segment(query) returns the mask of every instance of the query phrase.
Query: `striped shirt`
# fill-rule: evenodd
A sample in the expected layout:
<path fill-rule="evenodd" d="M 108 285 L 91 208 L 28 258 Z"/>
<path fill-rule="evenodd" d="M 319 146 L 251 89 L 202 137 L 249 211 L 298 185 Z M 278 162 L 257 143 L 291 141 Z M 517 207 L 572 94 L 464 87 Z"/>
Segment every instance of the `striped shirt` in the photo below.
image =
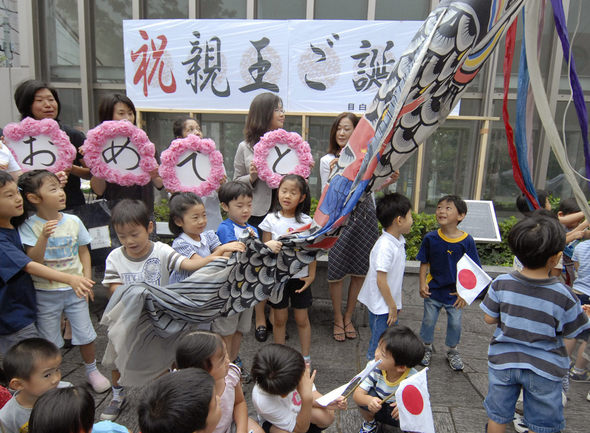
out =
<path fill-rule="evenodd" d="M 385 371 L 377 369 L 372 371 L 363 381 L 359 386 L 363 390 L 372 395 L 374 394 L 381 399 L 389 397 L 386 401 L 388 403 L 395 402 L 395 395 L 388 397 L 395 393 L 401 382 L 403 380 L 417 373 L 416 369 L 412 368 L 406 370 L 398 379 L 393 382 L 388 382 Z"/>
<path fill-rule="evenodd" d="M 210 230 L 201 233 L 199 242 L 195 240 L 185 233 L 183 233 L 173 241 L 172 248 L 177 252 L 190 259 L 195 254 L 201 257 L 206 257 L 213 253 L 216 248 L 222 244 L 214 231 Z M 190 276 L 192 272 L 181 270 L 175 271 L 170 275 L 170 283 L 175 283 L 183 280 Z"/>
<path fill-rule="evenodd" d="M 559 381 L 568 373 L 569 359 L 565 349 L 563 339 L 577 337 L 588 338 L 590 334 L 590 323 L 575 295 L 555 277 L 544 279 L 530 279 L 515 270 L 515 272 L 497 277 L 492 283 L 485 298 L 480 307 L 486 314 L 500 320 L 491 341 L 488 353 L 488 366 L 499 370 L 511 368 L 531 370 L 537 374 L 550 380 Z"/>

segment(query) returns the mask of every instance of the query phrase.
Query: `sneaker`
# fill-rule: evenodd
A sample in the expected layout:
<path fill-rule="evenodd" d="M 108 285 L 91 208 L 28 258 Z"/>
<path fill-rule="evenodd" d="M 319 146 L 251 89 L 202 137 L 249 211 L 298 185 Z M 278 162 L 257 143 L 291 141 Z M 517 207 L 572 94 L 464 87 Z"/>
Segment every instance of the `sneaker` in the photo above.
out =
<path fill-rule="evenodd" d="M 450 366 L 452 370 L 457 371 L 462 371 L 464 367 L 464 366 L 463 362 L 459 353 L 456 349 L 452 349 L 447 352 L 447 358 Z"/>
<path fill-rule="evenodd" d="M 104 408 L 104 409 L 100 415 L 100 420 L 105 420 L 114 421 L 120 415 L 126 404 L 126 398 L 122 392 L 120 395 L 120 400 L 111 399 L 111 400 L 108 406 Z"/>
<path fill-rule="evenodd" d="M 371 421 L 363 421 L 363 423 L 360 429 L 359 433 L 372 433 L 376 432 L 377 428 L 377 424 L 375 420 Z"/>
<path fill-rule="evenodd" d="M 574 382 L 590 382 L 590 371 L 586 370 L 585 370 L 581 373 L 575 373 L 574 371 L 570 371 L 569 376 L 570 380 Z"/>
<path fill-rule="evenodd" d="M 241 383 L 246 384 L 250 383 L 252 380 L 252 378 L 249 372 L 244 368 L 243 363 L 240 357 L 239 356 L 232 362 L 240 368 L 241 372 Z"/>
<path fill-rule="evenodd" d="M 587 401 L 590 401 L 590 393 L 589 391 L 586 397 Z"/>
<path fill-rule="evenodd" d="M 430 364 L 431 359 L 433 351 L 433 347 L 431 346 L 425 346 L 425 351 L 424 356 L 421 362 L 419 363 L 423 366 L 428 367 Z"/>
<path fill-rule="evenodd" d="M 523 416 L 515 413 L 514 416 L 513 420 L 513 424 L 514 430 L 518 433 L 527 433 L 529 432 L 528 428 L 524 423 L 524 421 Z"/>
<path fill-rule="evenodd" d="M 110 381 L 98 370 L 94 370 L 87 375 L 87 381 L 92 387 L 95 392 L 100 394 L 108 391 L 111 387 Z"/>

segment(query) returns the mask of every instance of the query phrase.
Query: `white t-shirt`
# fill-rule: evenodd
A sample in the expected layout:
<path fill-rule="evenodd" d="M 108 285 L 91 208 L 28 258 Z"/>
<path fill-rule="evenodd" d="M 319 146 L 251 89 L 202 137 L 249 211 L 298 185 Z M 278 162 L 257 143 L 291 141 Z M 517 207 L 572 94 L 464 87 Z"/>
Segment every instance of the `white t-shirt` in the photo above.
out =
<path fill-rule="evenodd" d="M 300 217 L 301 223 L 294 218 L 285 218 L 280 211 L 278 214 L 274 212 L 268 214 L 265 218 L 259 225 L 260 230 L 271 233 L 273 240 L 277 240 L 281 236 L 289 234 L 304 226 L 312 223 L 312 218 L 305 214 L 301 214 Z M 308 266 L 306 266 L 291 278 L 300 278 L 307 277 L 309 274 Z M 302 232 L 304 235 L 306 232 Z"/>
<path fill-rule="evenodd" d="M 330 162 L 337 157 L 333 154 L 329 153 L 325 155 L 320 159 L 320 168 L 319 168 L 321 184 L 322 192 L 325 187 L 328 181 L 330 173 Z"/>
<path fill-rule="evenodd" d="M 377 315 L 388 314 L 389 309 L 377 285 L 377 271 L 387 272 L 387 281 L 398 310 L 402 308 L 402 285 L 405 267 L 406 254 L 404 245 L 405 241 L 404 237 L 400 235 L 400 240 L 385 231 L 383 233 L 372 248 L 370 255 L 370 266 L 364 282 L 358 297 L 358 301 L 364 304 L 373 314 Z"/>
<path fill-rule="evenodd" d="M 177 252 L 168 245 L 160 242 L 152 242 L 152 248 L 143 258 L 131 258 L 125 252 L 123 246 L 112 251 L 107 258 L 106 262 L 104 278 L 102 284 L 106 286 L 113 284 L 127 284 L 135 282 L 144 282 L 155 285 L 164 286 L 168 284 L 169 280 L 169 276 L 172 271 L 179 271 L 181 263 L 187 258 Z"/>
<path fill-rule="evenodd" d="M 0 169 L 10 173 L 21 170 L 21 169 L 8 147 L 4 145 L 0 141 Z M 1 168 L 5 166 L 7 168 Z"/>
<path fill-rule="evenodd" d="M 291 392 L 285 397 L 269 394 L 264 391 L 256 384 L 252 391 L 252 402 L 257 413 L 261 426 L 266 420 L 278 428 L 289 432 L 293 432 L 297 421 L 297 417 L 301 409 L 302 402 L 299 393 L 295 390 Z"/>

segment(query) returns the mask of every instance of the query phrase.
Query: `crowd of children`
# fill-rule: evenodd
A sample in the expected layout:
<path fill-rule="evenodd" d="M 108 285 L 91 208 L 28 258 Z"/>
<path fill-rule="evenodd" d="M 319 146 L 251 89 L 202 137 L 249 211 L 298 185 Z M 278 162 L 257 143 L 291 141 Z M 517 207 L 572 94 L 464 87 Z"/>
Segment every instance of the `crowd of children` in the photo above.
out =
<path fill-rule="evenodd" d="M 6 388 L 11 390 L 0 411 L 1 433 L 52 432 L 128 431 L 114 422 L 126 405 L 126 392 L 119 383 L 120 373 L 113 368 L 110 381 L 96 369 L 95 332 L 90 318 L 87 301 L 93 297 L 89 248 L 91 237 L 80 219 L 62 211 L 67 200 L 59 178 L 46 170 L 33 170 L 21 175 L 17 183 L 8 172 L 0 171 L 0 351 Z M 489 418 L 487 432 L 502 432 L 512 420 L 521 391 L 524 415 L 519 422 L 532 431 L 554 432 L 564 428 L 562 393 L 566 379 L 590 382 L 585 351 L 590 325 L 582 304 L 590 304 L 590 242 L 584 242 L 588 225 L 573 200 L 563 200 L 557 215 L 530 211 L 519 198 L 517 204 L 527 216 L 510 231 L 508 241 L 518 263 L 518 271 L 494 279 L 481 305 L 485 322 L 496 326 L 489 350 L 489 390 L 484 403 Z M 196 326 L 178 340 L 171 373 L 166 373 L 145 387 L 136 408 L 141 432 L 298 433 L 322 431 L 334 422 L 334 410 L 348 407 L 342 396 L 326 407 L 319 405 L 310 359 L 311 329 L 308 312 L 313 301 L 310 288 L 316 273 L 315 261 L 288 279 L 279 301 L 270 303 L 274 321 L 273 341 L 256 352 L 249 374 L 239 356 L 242 336 L 251 330 L 252 309 Z M 371 335 L 366 358 L 382 362 L 352 394 L 362 417 L 361 433 L 376 432 L 378 423 L 399 426 L 395 392 L 402 380 L 417 373 L 416 365 L 429 366 L 433 353 L 434 329 L 442 307 L 447 314 L 446 355 L 451 370 L 460 371 L 464 368 L 459 349 L 463 300 L 456 291 L 457 263 L 465 253 L 479 265 L 474 239 L 457 227 L 467 214 L 467 206 L 461 198 L 450 194 L 439 199 L 435 213 L 439 229 L 425 235 L 417 257 L 420 263 L 419 292 L 425 306 L 419 336 L 403 325 L 402 286 L 406 257 L 404 236 L 410 232 L 413 222 L 410 199 L 395 192 L 377 199 L 376 211 L 384 231 L 371 250 L 369 271 L 357 299 L 368 308 Z M 276 207 L 255 227 L 247 224 L 252 212 L 252 187 L 239 181 L 224 182 L 218 190 L 219 204 L 228 217 L 213 230 L 208 229 L 208 210 L 202 199 L 191 192 L 171 195 L 169 229 L 176 237 L 171 246 L 150 240 L 154 226 L 149 209 L 139 200 L 121 200 L 112 208 L 111 224 L 121 244 L 107 256 L 103 284 L 112 293 L 138 281 L 163 286 L 183 280 L 212 261 L 245 251 L 244 238 L 258 237 L 276 255 L 283 247 L 280 236 L 307 229 L 312 220 L 305 212 L 310 196 L 306 180 L 297 175 L 285 175 L 277 190 Z M 62 314 L 71 322 L 73 344 L 79 346 L 87 381 L 97 394 L 112 389 L 112 398 L 99 417 L 106 421 L 94 425 L 94 398 L 85 388 L 61 382 Z M 301 351 L 284 345 L 289 306 L 294 310 Z M 259 419 L 250 419 L 242 384 L 253 379 L 252 403 Z M 201 130 L 187 119 L 175 126 L 178 136 Z M 575 350 L 576 340 L 580 341 L 575 364 L 570 365 L 569 356 Z M 544 205 L 547 195 L 538 194 Z"/>

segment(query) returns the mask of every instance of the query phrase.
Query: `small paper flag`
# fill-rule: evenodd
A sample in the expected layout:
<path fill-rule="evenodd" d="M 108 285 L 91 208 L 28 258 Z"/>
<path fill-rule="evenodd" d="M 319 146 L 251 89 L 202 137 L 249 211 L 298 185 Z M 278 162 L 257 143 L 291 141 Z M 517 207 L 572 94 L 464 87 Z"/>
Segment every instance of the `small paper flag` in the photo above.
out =
<path fill-rule="evenodd" d="M 428 367 L 416 374 L 409 377 L 401 382 L 395 394 L 397 406 L 399 411 L 400 430 L 424 433 L 435 433 L 432 413 L 429 398 L 426 374 Z"/>
<path fill-rule="evenodd" d="M 464 254 L 462 258 L 457 263 L 457 284 L 456 284 L 458 295 L 465 300 L 467 304 L 471 305 L 472 303 L 482 291 L 489 285 L 492 280 L 467 254 Z"/>

